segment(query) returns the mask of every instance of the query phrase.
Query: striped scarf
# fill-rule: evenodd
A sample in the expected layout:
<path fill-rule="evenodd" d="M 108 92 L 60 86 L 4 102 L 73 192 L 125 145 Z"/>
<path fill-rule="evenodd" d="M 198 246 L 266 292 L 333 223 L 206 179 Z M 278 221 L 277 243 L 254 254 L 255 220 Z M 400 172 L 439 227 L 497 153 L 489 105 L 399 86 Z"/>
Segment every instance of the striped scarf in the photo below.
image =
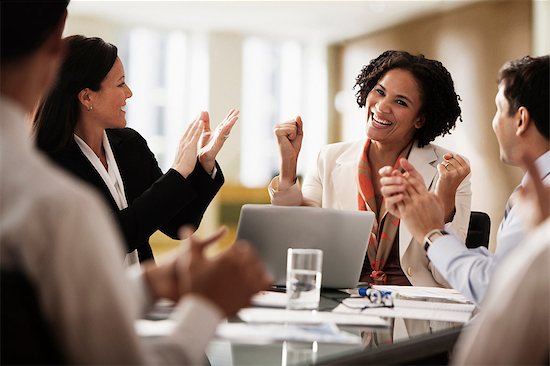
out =
<path fill-rule="evenodd" d="M 366 282 L 374 282 L 374 284 L 385 284 L 387 280 L 387 276 L 383 269 L 389 256 L 398 231 L 400 219 L 387 212 L 383 200 L 379 203 L 381 207 L 377 207 L 372 181 L 373 174 L 368 159 L 368 151 L 371 140 L 367 138 L 358 167 L 358 209 L 364 211 L 371 211 L 375 213 L 375 219 L 368 243 L 367 252 L 367 258 L 372 269 L 369 280 L 369 273 L 362 273 L 360 280 Z M 402 156 L 407 158 L 412 147 L 413 142 L 411 142 L 401 151 L 394 165 L 394 169 L 399 169 L 399 160 Z"/>

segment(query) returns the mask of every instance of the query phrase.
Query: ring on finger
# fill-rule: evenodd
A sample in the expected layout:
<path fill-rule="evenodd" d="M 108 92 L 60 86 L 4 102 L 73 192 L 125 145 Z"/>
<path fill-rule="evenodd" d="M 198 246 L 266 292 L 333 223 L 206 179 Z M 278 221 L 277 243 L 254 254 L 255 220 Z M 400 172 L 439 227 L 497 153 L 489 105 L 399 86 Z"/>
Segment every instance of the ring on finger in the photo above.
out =
<path fill-rule="evenodd" d="M 230 135 L 228 134 L 226 134 L 223 136 L 224 140 L 228 139 Z"/>
<path fill-rule="evenodd" d="M 450 163 L 448 161 L 444 161 L 446 162 L 443 162 L 444 167 L 447 168 L 448 167 Z"/>

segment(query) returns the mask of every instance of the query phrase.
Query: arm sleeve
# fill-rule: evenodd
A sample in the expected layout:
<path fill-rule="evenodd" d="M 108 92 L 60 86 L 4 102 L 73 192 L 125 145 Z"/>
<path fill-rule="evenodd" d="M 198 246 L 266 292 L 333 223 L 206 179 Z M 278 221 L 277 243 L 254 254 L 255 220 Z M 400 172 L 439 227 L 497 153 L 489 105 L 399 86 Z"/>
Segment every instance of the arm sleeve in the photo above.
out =
<path fill-rule="evenodd" d="M 322 200 L 323 184 L 321 176 L 323 165 L 322 153 L 319 153 L 316 161 L 309 170 L 302 188 L 297 178 L 295 184 L 283 191 L 279 191 L 279 176 L 274 177 L 267 188 L 273 205 L 292 206 L 303 206 L 322 207 Z"/>
<path fill-rule="evenodd" d="M 128 207 L 115 213 L 128 247 L 128 251 L 132 251 L 147 240 L 157 230 L 161 230 L 172 238 L 177 238 L 177 231 L 182 225 L 189 224 L 198 227 L 209 204 L 224 182 L 220 167 L 216 165 L 217 171 L 214 179 L 208 175 L 197 161 L 194 171 L 186 179 L 174 169 L 169 169 L 166 174 L 163 174 L 154 155 L 148 147 L 144 138 L 133 130 L 133 136 L 129 138 L 124 150 L 119 152 L 126 157 L 126 161 L 138 162 L 139 166 L 132 168 L 141 175 L 132 178 L 142 180 L 132 185 L 136 187 L 143 187 L 137 192 L 143 192 L 129 203 Z M 133 154 L 139 154 L 140 158 L 128 157 L 128 149 L 134 149 Z M 132 169 L 131 165 L 128 169 Z"/>
<path fill-rule="evenodd" d="M 197 193 L 192 185 L 175 170 L 171 169 L 157 180 L 145 191 L 124 209 L 116 212 L 116 217 L 125 239 L 128 247 L 128 252 L 138 248 L 135 246 L 144 242 L 157 230 L 165 223 L 170 220 L 196 199 Z"/>
<path fill-rule="evenodd" d="M 471 212 L 471 181 L 470 183 L 471 173 L 469 173 L 458 187 L 455 197 L 455 213 L 452 221 L 445 225 L 445 229 L 451 232 L 460 240 L 462 248 L 466 250 L 465 241 L 469 225 L 469 221 Z M 438 268 L 437 264 L 432 262 L 428 265 L 433 277 L 437 282 L 445 287 L 449 287 L 449 286 L 457 288 L 448 278 L 449 274 L 447 272 L 443 272 Z M 473 297 L 466 295 L 470 298 Z M 431 260 L 431 257 L 427 257 Z"/>
<path fill-rule="evenodd" d="M 201 164 L 197 161 L 194 171 L 188 176 L 187 181 L 192 187 L 194 194 L 193 200 L 181 207 L 178 213 L 160 227 L 162 232 L 174 239 L 178 239 L 178 230 L 183 225 L 189 224 L 196 228 L 198 227 L 206 210 L 213 199 L 224 183 L 224 176 L 220 167 L 216 162 L 215 171 L 216 173 L 214 178 L 203 169 Z"/>
<path fill-rule="evenodd" d="M 448 282 L 451 286 L 476 303 L 480 303 L 484 296 L 499 257 L 489 252 L 487 248 L 483 247 L 472 249 L 465 248 L 464 242 L 453 235 L 446 235 L 437 239 L 430 247 L 427 254 L 435 267 Z"/>

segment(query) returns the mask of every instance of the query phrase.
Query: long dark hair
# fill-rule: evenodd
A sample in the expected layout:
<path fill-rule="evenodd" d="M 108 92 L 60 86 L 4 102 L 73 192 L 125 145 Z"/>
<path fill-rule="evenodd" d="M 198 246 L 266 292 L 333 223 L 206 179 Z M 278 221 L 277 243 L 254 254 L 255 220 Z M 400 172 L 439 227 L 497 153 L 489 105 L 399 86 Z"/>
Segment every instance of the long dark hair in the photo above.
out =
<path fill-rule="evenodd" d="M 363 68 L 358 76 L 354 88 L 359 85 L 359 89 L 356 94 L 357 102 L 360 107 L 364 107 L 369 93 L 383 76 L 390 70 L 397 68 L 407 70 L 413 75 L 420 85 L 422 102 L 420 113 L 424 115 L 425 121 L 424 125 L 415 132 L 415 138 L 418 142 L 418 147 L 423 147 L 438 137 L 449 133 L 455 126 L 457 118 L 461 117 L 461 109 L 458 102 L 460 98 L 456 93 L 451 75 L 441 62 L 425 58 L 423 55 L 413 55 L 405 51 L 398 51 L 390 50 L 383 53 Z"/>
<path fill-rule="evenodd" d="M 55 84 L 53 88 L 40 104 L 36 112 L 33 125 L 37 146 L 42 150 L 49 153 L 54 153 L 68 146 L 73 136 L 76 124 L 80 115 L 80 103 L 77 96 L 83 89 L 88 88 L 94 91 L 100 90 L 101 83 L 113 66 L 117 57 L 117 47 L 98 38 L 89 38 L 79 35 L 66 37 L 66 54 Z"/>

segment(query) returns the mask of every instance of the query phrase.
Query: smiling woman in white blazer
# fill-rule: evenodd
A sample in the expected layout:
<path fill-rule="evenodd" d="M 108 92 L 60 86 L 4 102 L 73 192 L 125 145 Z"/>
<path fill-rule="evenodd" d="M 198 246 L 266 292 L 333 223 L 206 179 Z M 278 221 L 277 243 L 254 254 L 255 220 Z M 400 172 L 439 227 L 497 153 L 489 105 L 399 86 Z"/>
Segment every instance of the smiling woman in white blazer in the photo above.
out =
<path fill-rule="evenodd" d="M 471 199 L 470 167 L 464 158 L 430 142 L 454 128 L 460 109 L 451 76 L 441 63 L 401 51 L 386 51 L 363 68 L 355 85 L 361 87 L 357 94 L 357 101 L 360 107 L 366 107 L 366 137 L 358 141 L 330 144 L 321 149 L 316 162 L 306 175 L 302 187 L 296 177 L 296 166 L 303 136 L 302 121 L 300 117 L 275 126 L 275 131 L 281 156 L 281 173 L 270 182 L 269 189 L 272 205 L 302 205 L 350 210 L 364 209 L 374 211 L 378 219 L 368 244 L 370 252 L 366 259 L 361 281 L 391 284 L 409 284 L 417 286 L 449 286 L 428 260 L 422 245 L 415 243 L 410 232 L 391 217 L 385 220 L 387 214 L 381 197 L 378 170 L 387 165 L 394 166 L 400 157 L 406 157 L 420 172 L 427 187 L 436 193 L 443 203 L 448 228 L 464 239 L 468 229 Z M 379 268 L 378 258 L 382 258 L 383 265 Z M 395 221 L 394 229 L 389 221 Z"/>

